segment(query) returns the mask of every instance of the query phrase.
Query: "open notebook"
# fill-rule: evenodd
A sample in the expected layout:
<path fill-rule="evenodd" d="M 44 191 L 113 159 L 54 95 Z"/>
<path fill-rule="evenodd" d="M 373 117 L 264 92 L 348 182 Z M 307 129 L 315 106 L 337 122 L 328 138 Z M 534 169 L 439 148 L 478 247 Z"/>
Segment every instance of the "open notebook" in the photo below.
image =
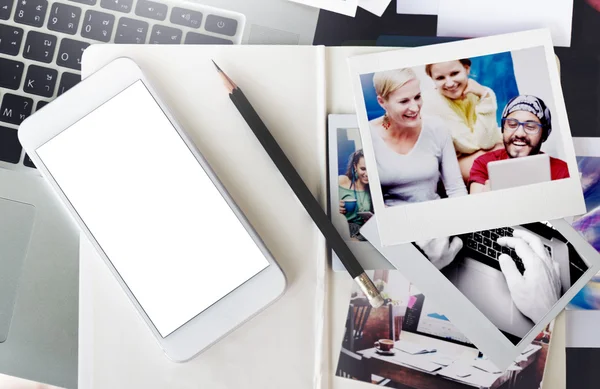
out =
<path fill-rule="evenodd" d="M 350 279 L 347 274 L 336 274 L 334 283 L 326 287 L 328 277 L 327 252 L 324 239 L 234 107 L 214 69 L 213 60 L 240 86 L 322 206 L 327 207 L 326 122 L 328 113 L 351 113 L 355 112 L 352 85 L 346 58 L 356 55 L 391 50 L 377 47 L 219 46 L 186 46 L 95 45 L 86 50 L 83 57 L 82 76 L 86 77 L 112 60 L 125 55 L 136 61 L 182 126 L 190 135 L 278 261 L 288 278 L 289 288 L 285 295 L 272 306 L 191 362 L 179 366 L 169 362 L 155 344 L 107 269 L 101 265 L 92 248 L 84 241 L 81 246 L 80 339 L 79 384 L 101 387 L 119 387 L 126 383 L 130 387 L 176 387 L 191 382 L 217 387 L 238 387 L 289 388 L 328 387 L 329 322 L 340 323 L 339 317 L 331 320 L 327 302 L 332 294 L 347 298 Z M 346 312 L 335 310 L 334 314 L 345 318 Z M 331 329 L 337 335 L 343 328 Z"/>

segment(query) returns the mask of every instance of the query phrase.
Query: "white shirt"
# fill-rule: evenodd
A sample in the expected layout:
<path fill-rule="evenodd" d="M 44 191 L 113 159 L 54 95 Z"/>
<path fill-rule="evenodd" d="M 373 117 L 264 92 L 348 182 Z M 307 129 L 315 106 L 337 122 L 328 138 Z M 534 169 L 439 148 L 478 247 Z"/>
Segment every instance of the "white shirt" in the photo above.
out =
<path fill-rule="evenodd" d="M 434 120 L 423 120 L 422 130 L 413 148 L 406 154 L 400 154 L 390 148 L 379 135 L 379 127 L 373 123 L 379 122 L 376 118 L 372 123 L 372 131 L 373 145 L 379 178 L 386 207 L 408 203 L 428 201 L 440 199 L 437 189 L 438 181 L 442 179 L 448 197 L 454 197 L 468 195 L 464 184 L 450 133 L 441 124 Z"/>

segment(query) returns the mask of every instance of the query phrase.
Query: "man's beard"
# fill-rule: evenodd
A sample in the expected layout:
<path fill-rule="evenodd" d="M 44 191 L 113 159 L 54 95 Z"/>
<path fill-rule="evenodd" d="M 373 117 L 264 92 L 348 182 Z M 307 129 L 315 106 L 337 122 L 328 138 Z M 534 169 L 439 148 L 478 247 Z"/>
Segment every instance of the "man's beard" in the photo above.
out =
<path fill-rule="evenodd" d="M 509 139 L 508 143 L 505 142 L 505 149 L 510 158 L 523 157 L 525 156 L 536 155 L 540 152 L 542 142 L 540 141 L 537 145 L 533 145 L 528 137 L 521 137 L 513 135 Z M 509 146 L 514 145 L 515 140 L 521 143 L 524 143 L 524 145 L 518 147 L 530 147 L 530 152 L 526 155 L 512 155 L 509 151 Z"/>

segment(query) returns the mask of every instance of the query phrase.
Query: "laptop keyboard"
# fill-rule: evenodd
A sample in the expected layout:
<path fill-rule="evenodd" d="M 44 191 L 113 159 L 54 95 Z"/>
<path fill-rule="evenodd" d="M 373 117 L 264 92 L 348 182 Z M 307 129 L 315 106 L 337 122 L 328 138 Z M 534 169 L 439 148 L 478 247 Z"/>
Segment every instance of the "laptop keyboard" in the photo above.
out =
<path fill-rule="evenodd" d="M 461 236 L 465 244 L 462 250 L 467 250 L 472 258 L 500 270 L 499 259 L 500 254 L 506 254 L 511 257 L 520 273 L 524 274 L 525 268 L 522 261 L 516 253 L 514 249 L 502 246 L 496 242 L 499 237 L 513 237 L 514 228 L 509 227 L 480 231 L 467 234 Z M 549 255 L 552 256 L 552 248 L 544 244 L 544 246 Z"/>
<path fill-rule="evenodd" d="M 64 93 L 80 81 L 81 59 L 83 51 L 92 43 L 142 44 L 241 44 L 245 19 L 244 15 L 188 2 L 184 6 L 161 1 L 135 0 L 0 0 L 0 167 L 35 167 L 28 156 L 24 154 L 17 138 L 18 125 L 26 118 L 55 98 Z"/>

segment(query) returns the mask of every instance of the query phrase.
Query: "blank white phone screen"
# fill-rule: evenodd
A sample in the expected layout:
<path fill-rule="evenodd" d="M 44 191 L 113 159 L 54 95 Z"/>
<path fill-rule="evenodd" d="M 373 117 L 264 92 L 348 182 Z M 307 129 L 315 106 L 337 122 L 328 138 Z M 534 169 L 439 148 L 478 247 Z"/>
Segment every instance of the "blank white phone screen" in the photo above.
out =
<path fill-rule="evenodd" d="M 165 337 L 267 267 L 269 263 L 149 92 L 141 79 L 38 148 L 37 152 L 46 167 L 160 334 Z"/>

